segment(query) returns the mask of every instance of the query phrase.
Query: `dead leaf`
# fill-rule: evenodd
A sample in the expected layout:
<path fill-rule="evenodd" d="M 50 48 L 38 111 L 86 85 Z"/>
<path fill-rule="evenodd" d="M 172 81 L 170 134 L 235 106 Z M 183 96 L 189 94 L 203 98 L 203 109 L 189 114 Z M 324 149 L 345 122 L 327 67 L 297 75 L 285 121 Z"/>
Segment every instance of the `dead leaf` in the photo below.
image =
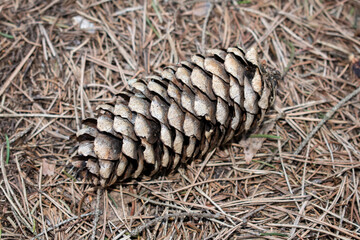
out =
<path fill-rule="evenodd" d="M 257 152 L 262 146 L 265 139 L 266 138 L 248 138 L 246 139 L 242 139 L 239 144 L 244 150 L 244 154 L 245 160 L 247 164 L 251 164 L 250 163 Z M 263 135 L 268 134 L 271 129 L 273 129 L 275 123 L 276 122 L 271 120 L 267 122 L 264 122 L 260 129 L 253 134 L 261 134 Z"/>
<path fill-rule="evenodd" d="M 208 12 L 211 5 L 211 3 L 209 2 L 199 2 L 194 5 L 193 14 L 193 15 L 201 17 L 206 15 Z"/>
<path fill-rule="evenodd" d="M 50 160 L 45 158 L 43 158 L 42 165 L 42 174 L 45 176 L 50 176 L 54 175 L 55 169 L 55 165 L 56 167 L 55 161 Z"/>

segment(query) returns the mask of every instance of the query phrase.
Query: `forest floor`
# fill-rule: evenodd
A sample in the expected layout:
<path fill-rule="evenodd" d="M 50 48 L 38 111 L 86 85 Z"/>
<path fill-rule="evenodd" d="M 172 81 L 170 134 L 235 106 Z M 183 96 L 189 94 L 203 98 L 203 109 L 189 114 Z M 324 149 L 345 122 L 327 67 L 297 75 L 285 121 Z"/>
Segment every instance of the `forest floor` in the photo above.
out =
<path fill-rule="evenodd" d="M 355 1 L 294 0 L 290 1 L 162 1 L 56 0 L 52 1 L 32 0 L 1 0 L 0 5 L 0 197 L 0 239 L 251 239 L 360 239 L 360 62 L 360 5 Z M 164 65 L 174 64 L 211 48 L 225 48 L 236 45 L 244 47 L 257 46 L 263 60 L 269 65 L 278 69 L 285 77 L 279 84 L 276 104 L 266 118 L 277 121 L 265 138 L 252 138 L 247 154 L 255 154 L 250 164 L 246 164 L 244 151 L 240 143 L 230 144 L 203 159 L 198 159 L 175 173 L 148 181 L 132 181 L 117 185 L 98 194 L 91 185 L 76 177 L 76 169 L 69 164 L 76 145 L 71 137 L 81 126 L 81 120 L 94 115 L 96 106 L 111 100 L 131 79 L 143 77 Z"/>

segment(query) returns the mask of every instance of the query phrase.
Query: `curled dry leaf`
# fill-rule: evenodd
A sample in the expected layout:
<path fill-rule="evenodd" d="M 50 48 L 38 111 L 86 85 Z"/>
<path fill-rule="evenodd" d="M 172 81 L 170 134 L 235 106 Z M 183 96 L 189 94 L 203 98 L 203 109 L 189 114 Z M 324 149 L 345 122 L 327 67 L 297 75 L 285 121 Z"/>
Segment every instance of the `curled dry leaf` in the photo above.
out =
<path fill-rule="evenodd" d="M 54 175 L 55 169 L 55 165 L 56 167 L 55 161 L 49 160 L 51 159 L 43 158 L 42 163 L 42 174 L 45 176 L 50 176 Z"/>
<path fill-rule="evenodd" d="M 208 12 L 210 8 L 211 4 L 210 2 L 200 2 L 195 4 L 193 10 L 192 9 L 193 15 L 201 17 L 207 16 L 206 15 Z"/>
<path fill-rule="evenodd" d="M 246 163 L 250 165 L 250 163 L 257 152 L 262 146 L 265 139 L 266 138 L 244 138 L 240 141 L 239 145 L 244 149 L 244 154 Z M 271 120 L 270 121 L 263 123 L 263 125 L 254 134 L 264 135 L 268 134 L 270 130 L 274 128 L 275 121 Z"/>

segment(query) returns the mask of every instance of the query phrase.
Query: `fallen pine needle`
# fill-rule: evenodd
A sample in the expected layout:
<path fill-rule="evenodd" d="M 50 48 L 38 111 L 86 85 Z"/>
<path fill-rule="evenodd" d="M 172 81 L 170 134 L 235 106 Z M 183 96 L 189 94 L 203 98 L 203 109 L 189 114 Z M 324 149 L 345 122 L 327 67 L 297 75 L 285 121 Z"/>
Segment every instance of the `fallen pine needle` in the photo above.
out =
<path fill-rule="evenodd" d="M 341 107 L 348 101 L 355 96 L 359 94 L 360 94 L 360 87 L 359 87 L 350 94 L 345 97 L 339 102 L 329 111 L 327 112 L 325 116 L 319 124 L 312 130 L 298 147 L 294 153 L 294 155 L 298 155 L 306 145 L 317 132 L 335 113 L 340 107 Z"/>

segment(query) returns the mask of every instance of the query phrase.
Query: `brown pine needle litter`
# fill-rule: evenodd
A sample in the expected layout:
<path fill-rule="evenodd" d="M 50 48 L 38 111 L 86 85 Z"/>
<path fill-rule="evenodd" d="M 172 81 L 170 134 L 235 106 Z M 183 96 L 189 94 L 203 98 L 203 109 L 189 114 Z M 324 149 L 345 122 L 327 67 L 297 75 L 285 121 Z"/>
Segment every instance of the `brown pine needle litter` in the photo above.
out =
<path fill-rule="evenodd" d="M 56 1 L 22 1 L 2 0 L 0 4 L 0 169 L 0 239 L 251 239 L 360 239 L 360 79 L 356 73 L 360 55 L 360 4 L 356 1 L 163 1 L 156 0 L 138 1 L 80 1 L 76 0 Z M 285 78 L 279 83 L 278 96 L 274 108 L 268 112 L 267 118 L 275 121 L 275 127 L 268 133 L 253 135 L 253 139 L 261 139 L 263 144 L 250 163 L 246 164 L 243 149 L 236 143 L 228 145 L 172 174 L 145 181 L 133 180 L 102 191 L 93 188 L 69 162 L 76 150 L 75 141 L 71 136 L 79 129 L 83 118 L 94 116 L 96 106 L 113 100 L 116 93 L 123 89 L 135 78 L 144 78 L 156 69 L 188 59 L 193 54 L 213 48 L 227 48 L 237 44 L 245 48 L 257 46 L 264 62 L 280 70 Z M 50 175 L 45 163 L 56 164 Z"/>

